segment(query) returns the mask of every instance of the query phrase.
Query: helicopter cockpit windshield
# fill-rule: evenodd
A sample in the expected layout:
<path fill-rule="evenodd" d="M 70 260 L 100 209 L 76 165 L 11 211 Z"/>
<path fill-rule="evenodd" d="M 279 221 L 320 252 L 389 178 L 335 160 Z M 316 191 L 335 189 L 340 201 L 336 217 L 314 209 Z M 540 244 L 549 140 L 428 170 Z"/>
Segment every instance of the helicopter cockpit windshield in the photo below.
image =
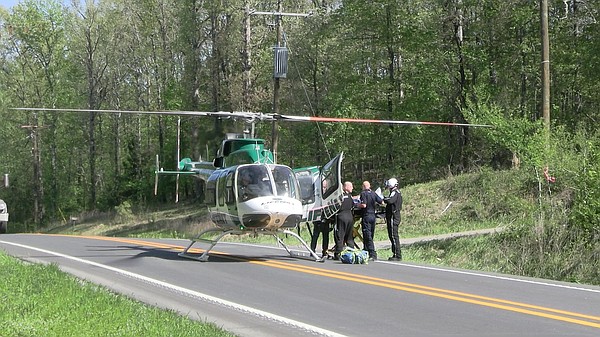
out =
<path fill-rule="evenodd" d="M 240 166 L 237 175 L 237 180 L 238 194 L 240 201 L 247 201 L 257 197 L 274 195 L 267 167 L 263 165 L 249 165 L 247 166 Z"/>
<path fill-rule="evenodd" d="M 281 165 L 243 165 L 238 168 L 237 177 L 237 187 L 239 200 L 243 202 L 257 197 L 266 196 L 283 196 L 298 199 L 298 187 L 295 175 L 289 167 Z"/>

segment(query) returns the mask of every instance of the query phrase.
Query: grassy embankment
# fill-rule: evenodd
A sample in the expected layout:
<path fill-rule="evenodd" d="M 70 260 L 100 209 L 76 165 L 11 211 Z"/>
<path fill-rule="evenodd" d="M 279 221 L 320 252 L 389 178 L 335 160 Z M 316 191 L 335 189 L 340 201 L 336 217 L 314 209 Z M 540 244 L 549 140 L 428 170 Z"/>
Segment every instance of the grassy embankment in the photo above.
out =
<path fill-rule="evenodd" d="M 502 232 L 498 234 L 415 244 L 403 248 L 403 256 L 406 261 L 436 264 L 468 269 L 489 271 L 559 280 L 592 284 L 600 284 L 600 243 L 569 219 L 570 206 L 573 202 L 574 192 L 566 186 L 547 183 L 538 173 L 521 169 L 504 171 L 483 170 L 479 172 L 450 177 L 444 180 L 402 187 L 404 202 L 400 232 L 401 239 L 492 228 L 504 228 Z M 189 238 L 210 224 L 203 206 L 196 205 L 184 205 L 159 211 L 135 210 L 125 203 L 117 208 L 113 214 L 100 217 L 84 217 L 83 222 L 75 226 L 63 225 L 48 229 L 48 232 L 93 235 L 148 237 L 168 237 Z M 252 237 L 232 236 L 225 240 L 250 242 L 275 243 L 275 239 L 264 236 Z M 388 241 L 385 224 L 380 223 L 375 234 L 375 241 Z M 301 227 L 301 236 L 309 242 L 309 234 L 305 226 Z M 389 250 L 383 250 L 378 254 L 381 259 L 390 256 Z M 285 241 L 293 245 L 298 243 L 290 237 Z"/>

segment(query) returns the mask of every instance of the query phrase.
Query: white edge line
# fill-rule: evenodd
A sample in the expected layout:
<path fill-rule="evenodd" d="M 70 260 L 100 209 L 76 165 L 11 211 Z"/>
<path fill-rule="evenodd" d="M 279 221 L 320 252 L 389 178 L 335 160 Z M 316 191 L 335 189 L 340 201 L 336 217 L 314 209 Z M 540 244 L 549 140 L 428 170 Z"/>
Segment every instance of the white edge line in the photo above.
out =
<path fill-rule="evenodd" d="M 412 268 L 429 270 L 452 273 L 462 274 L 471 276 L 475 276 L 494 279 L 525 283 L 538 285 L 552 287 L 562 288 L 580 291 L 583 291 L 596 293 L 600 293 L 600 290 L 593 289 L 552 283 L 546 282 L 537 281 L 515 278 L 504 276 L 492 275 L 466 271 L 457 270 L 426 266 L 384 261 L 377 261 L 375 262 L 390 264 L 394 264 Z"/>
<path fill-rule="evenodd" d="M 121 269 L 94 262 L 56 252 L 16 243 L 0 241 L 2 243 L 20 247 L 64 258 L 97 267 L 105 269 L 136 279 L 152 284 L 176 291 L 198 298 L 204 301 L 213 303 L 236 311 L 253 314 L 253 315 L 292 326 L 317 334 L 325 336 L 344 337 L 345 335 L 340 334 L 281 316 L 233 302 L 181 287 Z"/>

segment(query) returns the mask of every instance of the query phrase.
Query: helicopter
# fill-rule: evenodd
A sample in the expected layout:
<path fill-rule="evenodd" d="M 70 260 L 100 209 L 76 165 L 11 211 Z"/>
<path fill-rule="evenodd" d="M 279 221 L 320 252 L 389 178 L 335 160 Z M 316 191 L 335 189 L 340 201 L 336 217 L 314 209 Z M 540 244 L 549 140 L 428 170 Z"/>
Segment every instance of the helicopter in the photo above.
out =
<path fill-rule="evenodd" d="M 323 166 L 323 171 L 328 172 L 325 183 L 317 183 L 331 186 L 325 193 L 313 194 L 314 172 L 310 176 L 310 182 L 302 179 L 303 175 L 284 165 L 274 163 L 272 152 L 264 148 L 265 140 L 256 138 L 246 138 L 237 134 L 228 134 L 227 139 L 223 140 L 217 156 L 212 162 L 200 161 L 196 162 L 187 157 L 180 161 L 177 171 L 165 171 L 157 167 L 156 175 L 190 174 L 205 183 L 204 202 L 209 208 L 210 219 L 217 226 L 202 230 L 178 256 L 203 261 L 208 261 L 208 254 L 219 241 L 227 235 L 255 234 L 272 235 L 277 241 L 291 256 L 303 257 L 288 247 L 280 238 L 279 234 L 289 235 L 297 239 L 315 261 L 325 261 L 312 251 L 300 235 L 292 231 L 299 223 L 318 219 L 323 205 L 327 205 L 328 216 L 335 214 L 339 208 L 342 194 L 341 181 L 341 169 L 342 153 Z M 189 252 L 198 241 L 211 244 L 200 256 Z M 219 233 L 215 239 L 208 239 L 212 233 Z"/>
<path fill-rule="evenodd" d="M 229 134 L 222 142 L 215 158 L 211 161 L 194 161 L 189 158 L 182 159 L 178 164 L 177 170 L 166 171 L 159 167 L 159 158 L 156 159 L 155 182 L 155 193 L 159 175 L 190 175 L 204 183 L 204 203 L 208 208 L 210 219 L 215 226 L 201 231 L 178 256 L 204 262 L 208 261 L 210 252 L 221 239 L 228 235 L 239 235 L 248 234 L 273 236 L 282 247 L 293 257 L 307 257 L 289 248 L 280 237 L 281 234 L 289 235 L 297 239 L 315 261 L 324 262 L 324 258 L 317 255 L 300 236 L 292 230 L 301 224 L 331 218 L 340 208 L 343 194 L 341 176 L 343 151 L 324 165 L 293 169 L 288 166 L 275 163 L 273 152 L 265 148 L 265 139 L 249 138 L 239 134 Z M 263 121 L 369 123 L 412 125 L 425 125 L 490 127 L 486 125 L 440 122 L 337 118 L 286 115 L 275 113 L 245 112 L 155 111 L 40 108 L 13 108 L 14 110 L 35 111 L 166 115 L 189 116 L 203 116 L 227 119 L 240 119 L 252 124 Z M 204 250 L 199 256 L 191 251 L 193 246 L 199 242 L 209 244 L 209 248 Z"/>

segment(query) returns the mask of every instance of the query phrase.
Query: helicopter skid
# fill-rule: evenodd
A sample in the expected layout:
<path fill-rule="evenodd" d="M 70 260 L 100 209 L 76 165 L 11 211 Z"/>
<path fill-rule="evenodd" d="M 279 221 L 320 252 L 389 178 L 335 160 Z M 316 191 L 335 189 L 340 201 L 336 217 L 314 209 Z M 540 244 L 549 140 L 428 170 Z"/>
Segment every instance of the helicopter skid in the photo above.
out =
<path fill-rule="evenodd" d="M 326 258 L 322 258 L 318 256 L 315 252 L 311 250 L 307 244 L 299 235 L 292 231 L 286 229 L 281 232 L 283 233 L 295 237 L 304 247 L 309 253 L 312 258 L 317 262 L 325 262 Z M 295 257 L 302 258 L 306 258 L 306 255 L 300 254 L 294 251 L 290 250 L 276 233 L 273 233 L 273 235 L 277 240 L 279 244 L 283 246 L 290 256 Z"/>
<path fill-rule="evenodd" d="M 199 233 L 195 238 L 191 239 L 190 243 L 178 256 L 202 262 L 207 262 L 209 257 L 209 253 L 220 240 L 227 235 L 237 235 L 249 233 L 249 232 L 237 229 L 224 230 L 219 228 L 210 228 Z M 325 262 L 328 256 L 319 257 L 316 253 L 311 250 L 307 244 L 299 235 L 292 231 L 285 229 L 287 230 L 267 231 L 255 231 L 254 234 L 273 235 L 281 246 L 287 251 L 290 256 L 298 258 L 307 258 L 307 255 L 291 250 L 278 235 L 282 233 L 295 237 L 309 253 L 308 257 L 312 257 L 316 262 Z M 198 256 L 198 253 L 194 253 L 190 252 L 191 248 L 198 242 L 209 243 L 210 245 L 208 249 L 207 249 Z M 213 233 L 216 232 L 221 232 L 215 239 L 208 239 L 202 237 L 209 233 Z"/>
<path fill-rule="evenodd" d="M 210 228 L 199 233 L 196 237 L 191 240 L 191 242 L 178 256 L 203 262 L 207 262 L 209 257 L 208 253 L 209 253 L 216 244 L 225 236 L 231 234 L 239 234 L 244 233 L 238 230 L 223 230 L 219 228 Z M 196 242 L 202 242 L 210 244 L 209 248 L 203 252 L 199 257 L 197 254 L 189 253 L 189 251 Z M 213 232 L 221 232 L 221 234 L 214 239 L 205 239 L 201 237 L 208 233 L 212 233 Z"/>

